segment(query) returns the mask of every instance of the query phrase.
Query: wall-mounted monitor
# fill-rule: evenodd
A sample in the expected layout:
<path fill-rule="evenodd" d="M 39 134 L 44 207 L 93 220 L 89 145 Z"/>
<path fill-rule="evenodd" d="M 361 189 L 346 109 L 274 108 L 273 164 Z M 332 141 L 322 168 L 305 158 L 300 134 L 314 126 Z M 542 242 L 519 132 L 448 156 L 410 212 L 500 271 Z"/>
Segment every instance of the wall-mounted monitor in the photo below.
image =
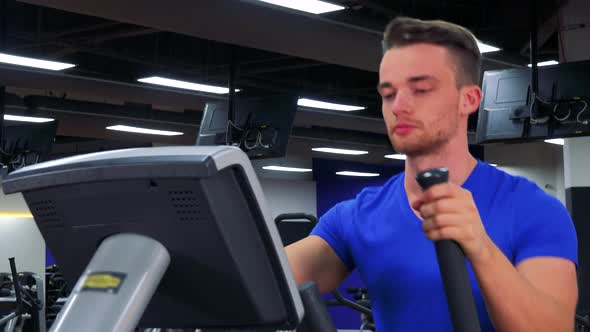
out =
<path fill-rule="evenodd" d="M 197 145 L 232 145 L 239 146 L 251 159 L 264 158 L 277 158 L 285 155 L 297 107 L 298 96 L 293 95 L 280 95 L 276 96 L 249 98 L 240 98 L 236 99 L 233 121 L 229 121 L 229 115 L 227 102 L 209 102 L 205 107 L 197 141 Z"/>
<path fill-rule="evenodd" d="M 539 68 L 539 90 L 537 94 L 532 93 L 530 68 L 491 71 L 484 73 L 482 88 L 483 96 L 479 111 L 476 138 L 477 143 L 484 143 L 510 141 L 526 141 L 551 138 L 558 138 L 590 135 L 590 110 L 588 110 L 590 98 L 590 61 L 569 63 Z"/>

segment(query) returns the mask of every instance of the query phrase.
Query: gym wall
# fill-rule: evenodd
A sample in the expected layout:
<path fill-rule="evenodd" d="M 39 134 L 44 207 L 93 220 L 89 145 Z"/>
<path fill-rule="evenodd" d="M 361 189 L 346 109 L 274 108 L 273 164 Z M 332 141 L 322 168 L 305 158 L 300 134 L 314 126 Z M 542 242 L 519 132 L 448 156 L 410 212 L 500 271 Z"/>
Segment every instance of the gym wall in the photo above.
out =
<path fill-rule="evenodd" d="M 534 142 L 530 143 L 490 145 L 485 146 L 486 161 L 493 163 L 497 163 L 499 168 L 511 174 L 516 175 L 523 176 L 535 183 L 549 194 L 558 198 L 565 206 L 565 199 L 563 159 L 563 147 L 558 145 L 541 142 Z"/>
<path fill-rule="evenodd" d="M 278 215 L 284 213 L 304 213 L 317 215 L 316 202 L 316 183 L 311 180 L 288 180 L 266 179 L 259 179 L 268 204 L 272 212 L 273 219 Z"/>
<path fill-rule="evenodd" d="M 22 194 L 18 193 L 9 195 L 5 195 L 3 191 L 0 190 L 0 213 L 30 213 L 30 211 L 24 200 Z"/>
<path fill-rule="evenodd" d="M 21 217 L 6 215 L 0 215 L 0 273 L 10 273 L 9 258 L 14 257 L 16 267 L 18 272 L 32 272 L 40 276 L 43 281 L 45 280 L 45 242 L 32 217 Z M 0 201 L 4 203 L 5 195 Z"/>

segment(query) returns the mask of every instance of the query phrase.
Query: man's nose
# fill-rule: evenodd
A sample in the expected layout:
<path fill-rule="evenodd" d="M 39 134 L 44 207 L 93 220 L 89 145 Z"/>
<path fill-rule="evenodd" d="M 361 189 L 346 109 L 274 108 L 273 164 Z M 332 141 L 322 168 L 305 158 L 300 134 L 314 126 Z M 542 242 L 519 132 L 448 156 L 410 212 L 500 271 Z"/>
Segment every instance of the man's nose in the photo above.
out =
<path fill-rule="evenodd" d="M 396 95 L 391 105 L 391 111 L 394 115 L 398 116 L 400 114 L 407 113 L 411 112 L 413 103 L 412 97 L 408 90 L 399 90 Z"/>

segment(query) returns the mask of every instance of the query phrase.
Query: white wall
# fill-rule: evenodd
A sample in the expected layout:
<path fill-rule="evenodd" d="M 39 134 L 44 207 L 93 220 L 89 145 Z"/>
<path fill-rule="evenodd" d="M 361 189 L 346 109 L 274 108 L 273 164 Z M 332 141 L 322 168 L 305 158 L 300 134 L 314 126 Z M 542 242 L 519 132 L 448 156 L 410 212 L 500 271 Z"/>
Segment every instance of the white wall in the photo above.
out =
<path fill-rule="evenodd" d="M 590 177 L 588 171 L 590 163 L 590 137 L 578 137 L 574 138 L 565 139 L 564 152 L 564 166 L 565 186 L 566 188 L 575 187 L 583 187 L 590 186 Z"/>
<path fill-rule="evenodd" d="M 20 193 L 5 195 L 1 189 L 0 192 L 0 213 L 29 213 L 29 209 L 24 200 L 24 199 Z"/>
<path fill-rule="evenodd" d="M 44 281 L 46 252 L 45 251 L 45 242 L 36 224 L 30 215 L 29 210 L 21 194 L 17 194 L 5 195 L 0 189 L 0 272 L 10 272 L 10 267 L 8 258 L 15 257 L 16 266 L 18 271 L 25 272 L 33 272 L 41 276 Z"/>
<path fill-rule="evenodd" d="M 564 160 L 563 153 L 562 153 L 560 158 L 557 159 L 555 171 L 556 185 L 556 189 L 557 193 L 556 197 L 565 205 L 566 204 L 565 197 L 565 189 L 566 189 L 565 185 Z"/>
<path fill-rule="evenodd" d="M 282 158 L 252 160 L 252 164 L 271 210 L 273 218 L 282 213 L 308 213 L 317 216 L 316 187 L 312 172 L 297 173 L 291 172 L 283 172 L 264 170 L 262 166 L 274 165 L 310 169 L 312 168 L 311 148 L 305 148 L 301 149 L 290 143 L 287 156 Z"/>
<path fill-rule="evenodd" d="M 12 217 L 5 215 L 0 217 L 0 272 L 10 272 L 10 267 L 8 258 L 15 257 L 16 268 L 20 272 L 32 272 L 38 274 L 44 281 L 45 277 L 45 242 L 34 220 L 30 217 Z"/>
<path fill-rule="evenodd" d="M 316 184 L 314 181 L 298 180 L 287 180 L 265 179 L 261 179 L 261 184 L 268 203 L 272 212 L 273 219 L 278 215 L 284 213 L 308 213 L 317 216 L 316 191 Z"/>
<path fill-rule="evenodd" d="M 523 176 L 534 182 L 541 188 L 558 199 L 565 205 L 564 177 L 563 172 L 563 150 L 562 146 L 541 142 L 533 142 L 529 143 L 509 144 L 501 144 L 489 145 L 485 147 L 485 157 L 488 162 L 493 163 L 497 163 L 499 168 L 511 174 L 516 175 Z"/>

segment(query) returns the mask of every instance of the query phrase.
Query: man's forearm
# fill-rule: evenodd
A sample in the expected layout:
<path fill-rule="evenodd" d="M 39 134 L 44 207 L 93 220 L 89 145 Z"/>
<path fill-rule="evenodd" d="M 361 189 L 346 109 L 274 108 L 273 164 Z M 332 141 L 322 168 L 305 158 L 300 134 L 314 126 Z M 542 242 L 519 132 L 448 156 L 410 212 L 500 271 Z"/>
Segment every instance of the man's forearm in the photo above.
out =
<path fill-rule="evenodd" d="M 472 264 L 480 288 L 484 297 L 489 315 L 497 331 L 505 332 L 516 331 L 573 331 L 573 319 L 565 305 L 558 302 L 553 298 L 537 289 L 520 273 L 497 247 L 490 241 L 486 258 Z"/>

